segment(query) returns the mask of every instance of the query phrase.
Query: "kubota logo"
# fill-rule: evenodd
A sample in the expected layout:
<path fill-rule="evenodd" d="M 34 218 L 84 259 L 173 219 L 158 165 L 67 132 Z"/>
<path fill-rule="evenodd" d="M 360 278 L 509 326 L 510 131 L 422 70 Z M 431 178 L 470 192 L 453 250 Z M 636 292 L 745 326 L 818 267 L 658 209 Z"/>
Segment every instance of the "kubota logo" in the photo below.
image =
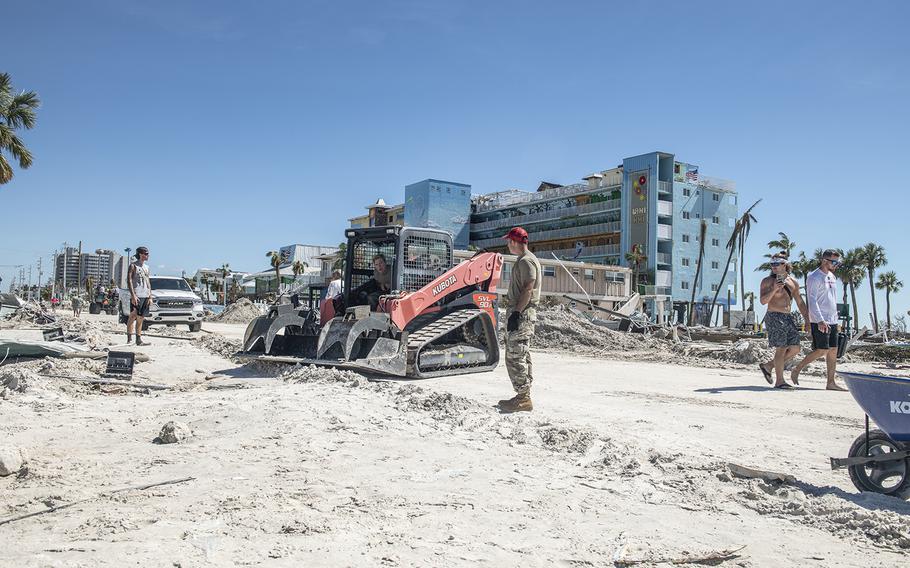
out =
<path fill-rule="evenodd" d="M 431 290 L 434 296 L 438 294 L 452 285 L 456 282 L 457 278 L 455 276 L 451 276 L 440 283 Z"/>
<path fill-rule="evenodd" d="M 890 412 L 893 413 L 906 414 L 910 414 L 910 402 L 906 401 L 890 401 Z"/>

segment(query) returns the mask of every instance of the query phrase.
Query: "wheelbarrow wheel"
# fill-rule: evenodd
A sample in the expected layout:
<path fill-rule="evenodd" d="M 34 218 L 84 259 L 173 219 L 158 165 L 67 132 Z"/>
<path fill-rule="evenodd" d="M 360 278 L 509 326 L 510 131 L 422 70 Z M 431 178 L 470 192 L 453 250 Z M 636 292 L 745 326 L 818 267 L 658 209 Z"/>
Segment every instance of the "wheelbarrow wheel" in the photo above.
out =
<path fill-rule="evenodd" d="M 902 459 L 898 460 L 850 466 L 848 470 L 852 483 L 861 491 L 868 491 L 905 498 L 910 497 L 910 460 Z M 894 441 L 882 431 L 876 429 L 869 432 L 868 456 L 876 456 L 896 452 L 904 449 L 902 445 Z M 854 442 L 849 451 L 849 457 L 863 457 L 867 455 L 866 440 L 866 434 L 861 434 Z"/>

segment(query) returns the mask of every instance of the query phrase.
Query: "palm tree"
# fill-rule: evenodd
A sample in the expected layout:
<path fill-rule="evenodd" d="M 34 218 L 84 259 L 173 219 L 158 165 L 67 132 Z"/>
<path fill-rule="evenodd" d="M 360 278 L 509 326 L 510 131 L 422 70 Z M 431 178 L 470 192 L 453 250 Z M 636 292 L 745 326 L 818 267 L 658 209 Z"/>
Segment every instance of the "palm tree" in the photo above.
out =
<path fill-rule="evenodd" d="M 870 292 L 872 297 L 873 319 L 873 327 L 875 332 L 878 333 L 879 329 L 876 303 L 875 298 L 875 270 L 887 264 L 887 260 L 884 249 L 881 245 L 870 242 L 861 248 L 861 264 L 866 268 L 870 284 Z"/>
<path fill-rule="evenodd" d="M 878 280 L 875 285 L 876 288 L 885 290 L 886 294 L 886 310 L 887 326 L 888 330 L 891 330 L 890 304 L 890 294 L 898 292 L 902 288 L 903 284 L 897 277 L 895 271 L 889 271 L 878 275 Z"/>
<path fill-rule="evenodd" d="M 296 277 L 303 273 L 305 269 L 309 267 L 308 263 L 299 260 L 295 260 L 291 267 L 294 276 Z"/>
<path fill-rule="evenodd" d="M 702 263 L 704 255 L 705 239 L 707 227 L 707 222 L 703 218 L 700 223 L 699 250 L 699 257 L 698 257 L 695 277 L 692 286 L 692 290 L 691 299 L 689 305 L 689 325 L 694 325 L 694 302 L 702 267 Z"/>
<path fill-rule="evenodd" d="M 760 199 L 749 208 L 739 220 L 740 223 L 738 244 L 739 260 L 738 266 L 740 277 L 740 293 L 745 299 L 744 270 L 744 248 L 751 231 L 751 227 L 753 222 L 757 223 L 757 219 L 751 214 L 752 209 L 762 200 Z M 783 237 L 787 236 L 783 233 L 779 233 Z M 745 309 L 744 299 L 743 301 L 743 308 Z"/>
<path fill-rule="evenodd" d="M 343 242 L 338 245 L 338 249 L 335 255 L 335 259 L 332 266 L 333 270 L 339 270 L 344 271 L 345 267 L 346 259 L 347 243 Z"/>
<path fill-rule="evenodd" d="M 223 305 L 226 306 L 227 300 L 227 291 L 226 278 L 231 272 L 230 267 L 228 263 L 223 263 L 222 267 L 218 270 L 221 272 L 222 278 L 223 288 L 222 292 L 223 296 Z"/>
<path fill-rule="evenodd" d="M 757 221 L 751 213 L 761 200 L 757 200 L 752 206 L 748 208 L 740 218 L 736 220 L 733 231 L 725 246 L 729 251 L 728 258 L 723 268 L 721 279 L 715 291 L 710 310 L 712 315 L 720 290 L 723 286 L 734 253 L 739 250 L 741 260 L 743 252 L 745 240 L 751 230 L 751 223 Z M 727 306 L 728 311 L 731 306 Z M 740 292 L 742 295 L 742 288 Z"/>
<path fill-rule="evenodd" d="M 812 260 L 806 257 L 805 253 L 801 251 L 796 259 L 790 261 L 792 268 L 792 276 L 795 278 L 803 278 L 803 290 L 805 291 L 807 284 L 807 278 L 809 274 L 815 268 L 812 268 L 813 262 Z"/>
<path fill-rule="evenodd" d="M 845 287 L 844 294 L 844 303 L 847 303 L 847 289 L 849 288 L 852 303 L 854 327 L 858 324 L 858 309 L 855 290 L 865 276 L 865 269 L 862 264 L 860 259 L 861 249 L 855 248 L 845 252 L 841 256 L 841 262 L 835 274 L 840 278 Z"/>
<path fill-rule="evenodd" d="M 633 278 L 634 286 L 633 290 L 637 292 L 638 288 L 639 273 L 641 264 L 647 262 L 647 256 L 640 250 L 639 245 L 633 245 L 631 251 L 625 255 L 625 260 L 633 266 Z"/>
<path fill-rule="evenodd" d="M 775 253 L 784 253 L 789 258 L 797 243 L 791 240 L 785 232 L 778 232 L 779 238 L 769 241 L 767 245 L 771 252 L 764 255 L 767 260 L 757 267 L 755 271 L 771 271 L 770 260 Z"/>
<path fill-rule="evenodd" d="M 3 154 L 4 149 L 18 163 L 20 168 L 25 169 L 31 166 L 33 159 L 32 155 L 15 133 L 18 128 L 30 129 L 34 127 L 36 122 L 36 115 L 35 110 L 41 105 L 36 93 L 31 91 L 23 91 L 15 95 L 11 83 L 11 76 L 7 73 L 0 73 L 0 184 L 7 184 L 13 177 L 13 170 Z"/>
<path fill-rule="evenodd" d="M 267 252 L 266 255 L 270 260 L 270 265 L 274 268 L 276 275 L 276 294 L 280 292 L 281 277 L 280 272 L 280 267 L 282 263 L 282 257 L 279 251 L 272 250 Z"/>

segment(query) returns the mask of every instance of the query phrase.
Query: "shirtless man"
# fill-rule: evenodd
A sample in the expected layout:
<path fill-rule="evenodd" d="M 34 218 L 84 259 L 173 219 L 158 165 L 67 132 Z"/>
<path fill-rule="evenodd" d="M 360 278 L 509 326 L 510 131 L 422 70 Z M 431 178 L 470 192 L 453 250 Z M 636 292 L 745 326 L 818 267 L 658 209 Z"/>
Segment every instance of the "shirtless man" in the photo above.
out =
<path fill-rule="evenodd" d="M 773 384 L 769 368 L 773 367 L 776 377 L 773 387 L 784 389 L 792 388 L 784 379 L 783 373 L 786 362 L 795 357 L 800 351 L 800 334 L 791 312 L 791 305 L 794 300 L 805 321 L 809 321 L 808 308 L 799 293 L 799 285 L 796 279 L 790 276 L 790 265 L 785 254 L 775 254 L 770 261 L 772 274 L 762 280 L 760 290 L 760 303 L 767 306 L 767 314 L 765 318 L 769 347 L 775 348 L 774 358 L 770 362 L 758 364 L 760 369 L 768 383 Z M 798 384 L 795 379 L 793 384 Z"/>

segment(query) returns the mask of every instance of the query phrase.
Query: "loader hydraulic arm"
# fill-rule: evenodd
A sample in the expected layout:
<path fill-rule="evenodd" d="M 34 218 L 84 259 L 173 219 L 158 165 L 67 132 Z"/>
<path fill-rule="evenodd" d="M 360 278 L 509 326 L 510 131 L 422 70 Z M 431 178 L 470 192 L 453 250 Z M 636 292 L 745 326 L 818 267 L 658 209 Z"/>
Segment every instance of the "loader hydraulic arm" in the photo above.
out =
<path fill-rule="evenodd" d="M 401 330 L 413 319 L 441 300 L 471 286 L 476 286 L 478 291 L 490 293 L 495 296 L 497 286 L 500 281 L 503 259 L 499 253 L 479 253 L 469 260 L 455 266 L 419 290 L 401 296 L 382 298 L 380 302 L 380 311 L 388 313 L 393 323 Z"/>

